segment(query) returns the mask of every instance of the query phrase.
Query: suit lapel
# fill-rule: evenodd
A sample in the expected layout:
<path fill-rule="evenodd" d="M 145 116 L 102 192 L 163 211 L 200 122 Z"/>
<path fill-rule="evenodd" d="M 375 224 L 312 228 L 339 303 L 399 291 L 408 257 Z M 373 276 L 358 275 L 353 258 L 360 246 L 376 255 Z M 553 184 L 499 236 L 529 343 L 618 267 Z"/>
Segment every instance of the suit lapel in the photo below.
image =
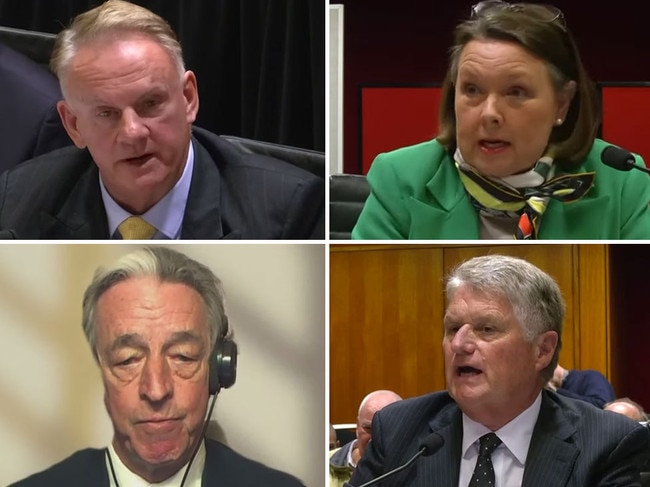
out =
<path fill-rule="evenodd" d="M 426 184 L 426 193 L 423 199 L 410 198 L 407 203 L 411 217 L 411 239 L 443 239 L 447 238 L 470 239 L 479 239 L 479 223 L 477 213 L 466 194 L 463 186 L 459 179 L 452 161 L 449 157 L 445 156 L 434 175 Z"/>
<path fill-rule="evenodd" d="M 567 486 L 575 467 L 579 451 L 569 440 L 575 435 L 576 430 L 566 411 L 562 410 L 547 394 L 543 393 L 542 404 L 529 449 L 523 477 L 522 487 L 563 487 Z M 462 443 L 462 415 L 456 403 L 452 402 L 437 414 L 429 423 L 431 431 L 440 434 L 444 441 L 442 448 L 432 456 L 423 458 L 414 466 L 417 472 L 412 485 L 416 487 L 427 487 L 436 483 L 440 485 L 458 485 Z"/>
<path fill-rule="evenodd" d="M 106 463 L 106 448 L 103 449 L 89 449 L 79 452 L 73 456 L 72 462 L 68 466 L 68 472 L 74 474 L 74 477 L 68 485 L 84 485 L 100 487 L 110 487 L 109 472 Z"/>
<path fill-rule="evenodd" d="M 579 451 L 573 444 L 568 441 L 577 431 L 567 416 L 567 412 L 563 411 L 556 403 L 549 398 L 548 394 L 542 393 L 542 404 L 539 417 L 535 426 L 525 465 L 522 487 L 563 487 L 567 485 L 575 466 Z"/>
<path fill-rule="evenodd" d="M 603 215 L 607 214 L 611 200 L 609 195 L 594 196 L 594 186 L 584 197 L 576 201 L 565 203 L 551 199 L 547 209 L 542 218 L 539 236 L 540 239 L 595 239 L 608 238 L 609 232 L 609 227 L 603 224 Z M 595 179 L 595 185 L 599 184 L 599 177 L 603 178 L 602 174 Z M 557 176 L 565 174 L 576 174 L 559 172 Z"/>
<path fill-rule="evenodd" d="M 108 225 L 106 213 L 101 196 L 98 171 L 95 163 L 91 161 L 86 169 L 70 192 L 57 214 L 51 214 L 43 212 L 39 215 L 39 233 L 47 238 L 62 239 L 108 239 Z"/>
<path fill-rule="evenodd" d="M 452 402 L 443 408 L 429 423 L 431 431 L 439 434 L 444 440 L 443 446 L 438 452 L 428 457 L 420 458 L 415 464 L 413 470 L 413 482 L 409 484 L 415 487 L 428 487 L 432 485 L 458 485 L 462 435 L 462 428 L 461 413 L 456 404 Z"/>
<path fill-rule="evenodd" d="M 196 139 L 192 138 L 194 150 L 194 168 L 186 207 L 182 225 L 181 238 L 186 239 L 210 239 L 237 238 L 236 233 L 225 227 L 222 221 L 221 206 L 222 192 L 221 177 L 218 165 L 207 151 Z"/>
<path fill-rule="evenodd" d="M 603 215 L 607 214 L 611 198 L 607 195 L 596 197 L 591 197 L 587 194 L 583 199 L 569 203 L 563 203 L 556 201 L 551 201 L 546 212 L 542 218 L 542 222 L 540 230 L 540 238 L 545 239 L 593 239 L 606 238 L 609 227 L 603 224 Z M 578 229 L 589 230 L 589 235 L 575 234 Z M 597 234 L 598 229 L 601 233 Z"/>

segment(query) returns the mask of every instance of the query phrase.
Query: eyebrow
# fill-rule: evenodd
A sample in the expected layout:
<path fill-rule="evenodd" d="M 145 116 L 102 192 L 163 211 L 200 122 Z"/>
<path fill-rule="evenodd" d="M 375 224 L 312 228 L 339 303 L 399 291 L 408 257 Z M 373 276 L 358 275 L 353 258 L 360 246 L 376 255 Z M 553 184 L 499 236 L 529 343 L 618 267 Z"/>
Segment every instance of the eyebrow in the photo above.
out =
<path fill-rule="evenodd" d="M 509 72 L 504 75 L 507 80 L 510 81 L 522 78 L 526 78 L 528 79 L 532 77 L 531 74 L 521 67 L 514 67 Z M 478 76 L 478 77 L 482 76 L 481 69 L 471 65 L 463 65 L 458 67 L 457 75 L 462 74 L 469 77 Z"/>
<path fill-rule="evenodd" d="M 152 85 L 146 92 L 140 95 L 135 99 L 134 104 L 141 103 L 145 100 L 152 97 L 157 97 L 161 98 L 168 97 L 168 95 L 164 88 L 160 85 Z M 114 106 L 105 100 L 100 97 L 89 97 L 86 101 L 90 104 L 96 107 L 109 108 Z"/>
<path fill-rule="evenodd" d="M 503 316 L 501 313 L 494 311 L 488 311 L 486 312 L 480 313 L 474 317 L 481 321 L 487 320 L 493 322 L 503 321 Z M 443 326 L 449 323 L 456 323 L 463 322 L 463 324 L 472 322 L 463 319 L 458 315 L 451 314 L 445 313 L 443 320 Z"/>
<path fill-rule="evenodd" d="M 142 335 L 135 333 L 128 333 L 119 336 L 113 341 L 110 347 L 110 351 L 113 352 L 122 348 L 135 348 L 141 350 L 147 350 L 149 346 L 146 340 Z M 175 345 L 187 343 L 197 343 L 203 348 L 204 344 L 200 336 L 193 332 L 189 331 L 179 331 L 172 334 L 171 338 L 164 343 L 163 348 L 166 350 Z"/>

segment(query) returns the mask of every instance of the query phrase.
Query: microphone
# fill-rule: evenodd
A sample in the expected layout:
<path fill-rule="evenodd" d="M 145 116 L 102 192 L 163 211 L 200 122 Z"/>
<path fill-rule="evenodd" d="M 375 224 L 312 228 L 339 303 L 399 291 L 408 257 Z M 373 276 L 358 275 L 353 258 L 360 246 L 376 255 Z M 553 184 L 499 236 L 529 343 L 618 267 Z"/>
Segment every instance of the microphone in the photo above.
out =
<path fill-rule="evenodd" d="M 409 467 L 418 457 L 422 456 L 426 457 L 434 454 L 444 445 L 444 439 L 437 433 L 431 433 L 420 441 L 418 448 L 418 452 L 404 464 L 378 477 L 359 486 L 360 487 L 368 487 L 377 483 Z"/>
<path fill-rule="evenodd" d="M 650 174 L 650 170 L 647 168 L 636 164 L 634 156 L 629 152 L 617 146 L 609 145 L 601 153 L 601 161 L 606 165 L 615 169 L 623 171 L 629 171 L 632 169 L 637 169 Z"/>

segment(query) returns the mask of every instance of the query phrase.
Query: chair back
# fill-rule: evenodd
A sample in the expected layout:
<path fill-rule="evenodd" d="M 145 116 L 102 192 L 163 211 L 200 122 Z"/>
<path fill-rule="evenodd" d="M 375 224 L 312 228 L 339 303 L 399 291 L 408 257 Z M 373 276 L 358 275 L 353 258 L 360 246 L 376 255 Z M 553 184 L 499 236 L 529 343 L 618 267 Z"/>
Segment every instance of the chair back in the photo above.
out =
<path fill-rule="evenodd" d="M 336 432 L 338 441 L 340 446 L 342 446 L 357 438 L 356 437 L 356 423 L 347 423 L 343 424 L 334 424 L 333 426 Z"/>
<path fill-rule="evenodd" d="M 350 240 L 352 230 L 356 224 L 365 202 L 370 192 L 370 188 L 364 175 L 349 174 L 334 174 L 330 176 L 330 239 L 335 240 Z"/>
<path fill-rule="evenodd" d="M 42 66 L 48 67 L 50 58 L 56 37 L 54 34 L 0 26 L 0 42 L 31 59 Z"/>
<path fill-rule="evenodd" d="M 641 475 L 641 486 L 644 487 L 650 487 L 650 472 L 641 472 L 640 477 Z"/>
<path fill-rule="evenodd" d="M 284 161 L 307 171 L 323 179 L 325 178 L 325 153 L 308 149 L 290 146 L 229 135 L 221 135 L 221 137 L 227 140 L 247 153 L 264 155 Z"/>

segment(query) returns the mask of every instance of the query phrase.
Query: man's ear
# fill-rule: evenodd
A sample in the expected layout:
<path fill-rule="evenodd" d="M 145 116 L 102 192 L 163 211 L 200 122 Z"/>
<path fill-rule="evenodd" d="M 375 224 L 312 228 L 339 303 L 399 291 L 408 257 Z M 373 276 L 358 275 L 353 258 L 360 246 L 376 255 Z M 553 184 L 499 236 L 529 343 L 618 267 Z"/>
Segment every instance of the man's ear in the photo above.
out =
<path fill-rule="evenodd" d="M 80 149 L 84 149 L 86 146 L 80 133 L 77 127 L 77 117 L 70 108 L 69 104 L 64 100 L 60 100 L 57 104 L 57 110 L 62 121 L 64 128 L 75 145 Z"/>
<path fill-rule="evenodd" d="M 558 342 L 558 333 L 555 331 L 547 331 L 538 336 L 535 341 L 536 365 L 536 369 L 540 371 L 546 368 L 552 361 Z"/>
<path fill-rule="evenodd" d="M 186 115 L 187 123 L 192 124 L 195 120 L 198 112 L 199 104 L 198 87 L 196 77 L 192 71 L 186 71 L 183 76 L 183 95 L 186 105 Z"/>

